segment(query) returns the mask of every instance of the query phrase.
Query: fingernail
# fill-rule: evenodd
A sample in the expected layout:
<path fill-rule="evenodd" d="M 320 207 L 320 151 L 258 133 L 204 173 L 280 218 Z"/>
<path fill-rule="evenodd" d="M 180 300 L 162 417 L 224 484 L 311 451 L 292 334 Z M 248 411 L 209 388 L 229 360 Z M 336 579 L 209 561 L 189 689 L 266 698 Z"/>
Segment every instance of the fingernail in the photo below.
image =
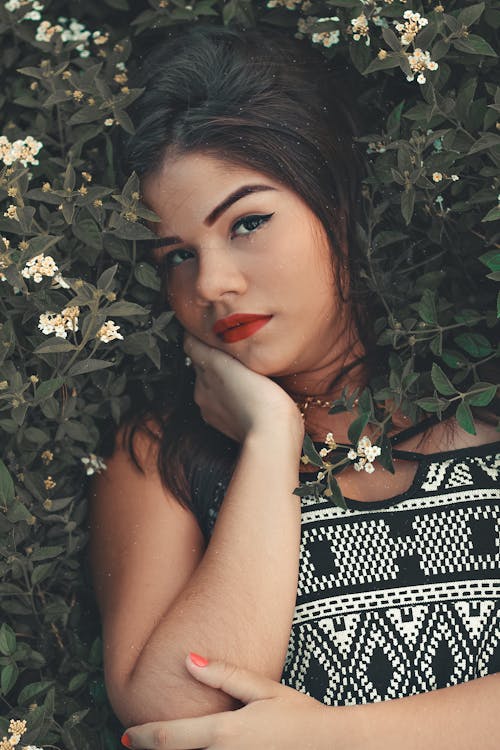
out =
<path fill-rule="evenodd" d="M 126 732 L 125 732 L 121 738 L 121 742 L 125 747 L 130 748 L 132 747 L 132 744 L 130 739 Z"/>
<path fill-rule="evenodd" d="M 193 652 L 189 652 L 189 656 L 192 663 L 199 667 L 206 667 L 208 664 L 208 660 L 201 656 Z"/>

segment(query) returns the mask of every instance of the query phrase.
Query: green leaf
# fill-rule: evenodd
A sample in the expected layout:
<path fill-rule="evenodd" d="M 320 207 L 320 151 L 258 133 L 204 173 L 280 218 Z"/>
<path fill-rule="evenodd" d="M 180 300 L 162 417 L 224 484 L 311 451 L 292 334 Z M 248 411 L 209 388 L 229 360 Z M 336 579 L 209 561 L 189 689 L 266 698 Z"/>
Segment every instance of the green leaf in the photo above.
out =
<path fill-rule="evenodd" d="M 141 285 L 159 292 L 161 286 L 159 277 L 154 267 L 148 263 L 142 262 L 137 265 L 134 271 L 134 276 Z"/>
<path fill-rule="evenodd" d="M 479 260 L 491 270 L 491 271 L 496 272 L 500 271 L 500 251 L 496 250 L 492 250 L 485 253 L 479 257 Z M 499 219 L 500 217 L 500 208 L 499 210 Z"/>
<path fill-rule="evenodd" d="M 26 685 L 20 692 L 18 698 L 18 703 L 21 705 L 26 706 L 34 702 L 33 699 L 38 698 L 48 690 L 54 683 L 51 679 L 51 681 L 44 680 Z M 31 723 L 30 728 L 31 730 Z"/>
<path fill-rule="evenodd" d="M 432 290 L 426 289 L 423 294 L 420 302 L 418 305 L 418 313 L 423 321 L 430 324 L 437 324 L 436 292 Z"/>
<path fill-rule="evenodd" d="M 88 359 L 82 362 L 79 362 L 72 366 L 68 374 L 71 376 L 86 374 L 98 370 L 100 370 L 111 367 L 116 363 L 95 359 Z"/>
<path fill-rule="evenodd" d="M 0 677 L 0 688 L 3 695 L 7 695 L 16 683 L 19 675 L 19 670 L 17 664 L 14 662 L 8 664 L 2 669 Z"/>
<path fill-rule="evenodd" d="M 46 559 L 50 559 L 55 557 L 61 554 L 65 551 L 65 547 L 61 545 L 53 546 L 42 547 L 32 553 L 30 557 L 31 561 L 40 561 Z"/>
<path fill-rule="evenodd" d="M 401 200 L 401 212 L 406 224 L 408 225 L 412 218 L 414 212 L 415 198 L 416 196 L 414 188 L 410 188 L 402 193 Z"/>
<path fill-rule="evenodd" d="M 352 444 L 356 446 L 367 423 L 369 419 L 369 414 L 365 413 L 356 418 L 350 425 L 348 429 L 348 437 Z"/>
<path fill-rule="evenodd" d="M 149 310 L 135 303 L 123 301 L 120 300 L 109 305 L 105 310 L 106 314 L 110 317 L 122 317 L 143 316 L 149 314 Z"/>
<path fill-rule="evenodd" d="M 487 149 L 492 149 L 500 145 L 500 136 L 495 133 L 489 133 L 482 135 L 470 149 L 467 155 L 471 155 Z"/>
<path fill-rule="evenodd" d="M 52 574 L 56 565 L 52 562 L 44 563 L 34 568 L 34 569 L 31 575 L 31 582 L 33 586 L 38 584 Z"/>
<path fill-rule="evenodd" d="M 17 647 L 16 638 L 15 634 L 11 627 L 5 623 L 3 623 L 0 628 L 0 652 L 6 656 L 9 656 L 15 653 Z"/>
<path fill-rule="evenodd" d="M 433 413 L 439 413 L 447 406 L 447 402 L 441 399 L 437 398 L 422 398 L 417 401 L 418 406 L 425 411 Z"/>
<path fill-rule="evenodd" d="M 75 345 L 64 339 L 53 337 L 49 342 L 45 343 L 45 342 L 38 346 L 33 352 L 37 354 L 56 353 L 62 353 L 70 351 L 74 351 L 77 347 Z"/>
<path fill-rule="evenodd" d="M 99 250 L 103 248 L 102 234 L 96 222 L 90 218 L 83 218 L 74 223 L 72 228 L 75 236 L 88 246 Z"/>
<path fill-rule="evenodd" d="M 381 453 L 377 460 L 383 468 L 393 474 L 395 473 L 395 470 L 392 458 L 392 446 L 389 439 L 385 434 L 382 439 L 377 443 L 381 449 Z"/>
<path fill-rule="evenodd" d="M 347 510 L 347 506 L 342 492 L 339 486 L 337 481 L 331 472 L 329 472 L 327 478 L 328 486 L 328 490 L 332 493 L 328 495 L 331 501 L 338 507 L 344 510 Z"/>
<path fill-rule="evenodd" d="M 438 392 L 443 395 L 449 396 L 455 394 L 457 391 L 441 368 L 435 363 L 433 363 L 431 373 L 431 377 L 433 384 Z"/>
<path fill-rule="evenodd" d="M 472 412 L 469 405 L 465 402 L 461 402 L 457 409 L 456 414 L 456 418 L 459 425 L 467 432 L 474 435 L 476 434 Z"/>
<path fill-rule="evenodd" d="M 500 220 L 500 206 L 496 206 L 493 208 L 483 217 L 481 221 L 484 222 L 495 221 Z"/>
<path fill-rule="evenodd" d="M 109 268 L 104 271 L 100 276 L 97 281 L 97 288 L 104 291 L 108 291 L 110 290 L 115 276 L 118 269 L 118 263 Z"/>
<path fill-rule="evenodd" d="M 495 397 L 497 390 L 497 386 L 488 383 L 476 382 L 465 395 L 465 401 L 472 406 L 487 406 Z M 483 388 L 482 392 L 473 394 Z"/>
<path fill-rule="evenodd" d="M 64 378 L 58 377 L 56 378 L 50 379 L 41 383 L 36 389 L 33 401 L 34 404 L 39 404 L 51 396 L 62 386 L 64 382 Z"/>
<path fill-rule="evenodd" d="M 0 458 L 0 500 L 3 505 L 10 505 L 14 498 L 15 492 L 13 480 L 7 468 L 2 460 Z"/>
<path fill-rule="evenodd" d="M 461 39 L 454 39 L 452 43 L 457 50 L 465 53 L 497 57 L 497 53 L 495 51 L 484 38 L 470 33 L 467 38 Z"/>
<path fill-rule="evenodd" d="M 468 27 L 475 23 L 480 17 L 484 11 L 485 5 L 484 3 L 479 3 L 470 6 L 461 11 L 458 16 L 458 23 L 464 26 Z"/>
<path fill-rule="evenodd" d="M 317 451 L 312 440 L 310 436 L 306 433 L 304 437 L 302 453 L 309 459 L 309 462 L 316 466 L 320 467 L 323 466 L 323 460 Z"/>
<path fill-rule="evenodd" d="M 74 676 L 70 681 L 68 687 L 68 692 L 75 692 L 81 688 L 85 684 L 89 678 L 89 674 L 85 671 Z"/>
<path fill-rule="evenodd" d="M 465 333 L 457 335 L 454 339 L 455 343 L 462 349 L 475 358 L 482 358 L 490 355 L 493 350 L 491 345 L 487 338 L 481 334 L 473 333 Z"/>

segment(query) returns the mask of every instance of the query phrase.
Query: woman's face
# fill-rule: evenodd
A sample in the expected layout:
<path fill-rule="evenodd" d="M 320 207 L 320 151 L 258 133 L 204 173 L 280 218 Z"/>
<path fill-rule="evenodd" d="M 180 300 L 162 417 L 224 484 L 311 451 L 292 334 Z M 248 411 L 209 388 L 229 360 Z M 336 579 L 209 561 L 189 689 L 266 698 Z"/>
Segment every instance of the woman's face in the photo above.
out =
<path fill-rule="evenodd" d="M 154 252 L 165 278 L 168 302 L 184 328 L 207 344 L 229 353 L 254 371 L 267 376 L 282 376 L 319 369 L 326 365 L 334 350 L 338 354 L 344 343 L 341 337 L 344 307 L 337 299 L 329 244 L 321 223 L 297 194 L 260 172 L 234 165 L 211 156 L 195 153 L 165 161 L 158 172 L 145 178 L 143 188 L 144 200 L 162 219 L 154 228 L 159 238 L 168 238 Z M 235 318 L 226 319 L 235 315 L 261 316 L 255 321 Z"/>

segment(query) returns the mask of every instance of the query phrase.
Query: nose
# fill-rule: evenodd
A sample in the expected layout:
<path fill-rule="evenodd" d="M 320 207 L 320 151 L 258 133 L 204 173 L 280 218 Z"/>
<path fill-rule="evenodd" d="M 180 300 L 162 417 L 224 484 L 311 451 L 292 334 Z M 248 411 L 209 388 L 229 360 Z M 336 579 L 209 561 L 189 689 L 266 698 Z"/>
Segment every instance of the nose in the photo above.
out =
<path fill-rule="evenodd" d="M 204 303 L 213 302 L 228 294 L 243 294 L 247 288 L 247 282 L 234 251 L 220 246 L 208 248 L 200 252 L 198 258 L 198 273 L 196 281 L 196 292 L 199 299 Z"/>

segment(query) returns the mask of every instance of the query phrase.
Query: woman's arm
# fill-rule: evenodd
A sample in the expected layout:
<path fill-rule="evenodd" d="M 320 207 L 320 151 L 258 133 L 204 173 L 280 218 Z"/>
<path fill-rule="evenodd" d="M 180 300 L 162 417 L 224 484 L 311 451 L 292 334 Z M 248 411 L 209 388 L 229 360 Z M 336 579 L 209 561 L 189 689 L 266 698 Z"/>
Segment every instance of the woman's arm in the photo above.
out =
<path fill-rule="evenodd" d="M 299 461 L 305 427 L 294 403 L 274 381 L 252 371 L 228 355 L 186 335 L 185 348 L 196 370 L 194 398 L 207 422 L 240 444 L 240 455 L 206 551 L 201 555 L 195 543 L 191 559 L 186 544 L 197 537 L 187 518 L 174 515 L 176 500 L 166 489 L 160 493 L 158 473 L 133 485 L 130 461 L 124 477 L 117 461 L 92 503 L 95 510 L 94 567 L 103 613 L 106 687 L 116 714 L 126 724 L 212 713 L 237 707 L 239 702 L 211 687 L 196 684 L 185 671 L 184 654 L 195 649 L 215 658 L 227 659 L 278 680 L 283 668 L 296 599 L 300 538 L 300 498 L 292 493 L 298 482 Z M 123 513 L 127 516 L 120 526 L 114 519 Z M 139 599 L 146 602 L 143 615 Z M 165 590 L 164 604 L 158 596 Z"/>
<path fill-rule="evenodd" d="M 119 699 L 115 685 L 115 710 L 124 724 L 136 724 L 163 719 L 202 715 L 236 707 L 237 702 L 212 689 L 197 685 L 184 668 L 185 653 L 193 650 L 259 671 L 276 680 L 280 678 L 287 649 L 296 597 L 300 536 L 300 499 L 292 493 L 298 482 L 298 452 L 290 446 L 290 426 L 283 421 L 275 429 L 250 435 L 243 445 L 239 460 L 220 510 L 213 534 L 203 558 L 186 586 L 159 622 L 139 656 L 131 673 L 119 688 Z"/>
<path fill-rule="evenodd" d="M 308 696 L 253 672 L 222 661 L 201 663 L 199 657 L 190 655 L 185 660 L 186 669 L 196 681 L 219 689 L 241 701 L 245 708 L 208 716 L 151 723 L 127 728 L 121 743 L 133 750 L 167 750 L 203 748 L 207 750 L 296 750 L 475 750 L 497 750 L 500 745 L 500 724 L 498 717 L 500 702 L 500 674 L 491 675 L 461 685 L 411 697 L 355 706 L 330 707 Z"/>
<path fill-rule="evenodd" d="M 408 697 L 363 705 L 332 708 L 329 720 L 332 740 L 324 742 L 324 750 L 413 750 L 496 750 L 500 747 L 500 674 L 494 674 L 458 685 Z"/>

